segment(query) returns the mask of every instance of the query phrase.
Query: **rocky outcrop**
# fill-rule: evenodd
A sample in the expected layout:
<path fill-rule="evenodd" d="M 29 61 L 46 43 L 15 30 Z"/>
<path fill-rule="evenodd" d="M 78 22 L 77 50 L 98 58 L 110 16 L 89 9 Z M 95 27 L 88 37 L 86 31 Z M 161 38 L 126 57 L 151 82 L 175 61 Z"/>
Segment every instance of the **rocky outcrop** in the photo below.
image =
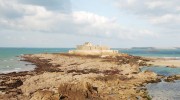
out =
<path fill-rule="evenodd" d="M 59 94 L 53 92 L 48 90 L 39 90 L 34 93 L 32 95 L 30 99 L 31 100 L 60 100 L 60 98 Z"/>
<path fill-rule="evenodd" d="M 164 78 L 164 81 L 167 82 L 175 82 L 175 80 L 180 80 L 180 75 L 172 75 L 174 76 L 169 76 Z"/>
<path fill-rule="evenodd" d="M 38 54 L 34 55 L 25 55 L 24 58 L 25 61 L 29 61 L 33 63 L 38 67 L 33 71 L 27 72 L 15 73 L 0 75 L 2 79 L 1 84 L 1 88 L 0 99 L 4 99 L 9 98 L 9 99 L 38 100 L 58 100 L 62 99 L 69 100 L 82 100 L 86 99 L 95 100 L 112 100 L 119 99 L 117 100 L 135 99 L 139 98 L 143 100 L 147 100 L 147 93 L 145 89 L 140 88 L 146 83 L 153 82 L 157 82 L 159 78 L 155 73 L 147 71 L 143 72 L 140 72 L 139 65 L 146 62 L 146 59 L 139 57 L 130 56 L 126 55 L 100 57 L 98 56 L 83 56 L 79 55 L 59 54 Z"/>

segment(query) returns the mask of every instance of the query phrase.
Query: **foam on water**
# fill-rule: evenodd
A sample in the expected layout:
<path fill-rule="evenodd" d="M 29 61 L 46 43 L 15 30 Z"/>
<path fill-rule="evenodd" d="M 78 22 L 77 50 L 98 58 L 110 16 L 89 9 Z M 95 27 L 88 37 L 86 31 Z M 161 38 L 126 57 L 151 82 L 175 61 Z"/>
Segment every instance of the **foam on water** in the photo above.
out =
<path fill-rule="evenodd" d="M 7 60 L 7 62 L 2 62 L 4 63 L 0 62 L 1 66 L 0 64 L 1 68 L 0 73 L 5 73 L 14 72 L 27 71 L 32 70 L 37 66 L 30 64 L 32 63 L 20 61 L 17 59 L 13 59 L 15 60 Z"/>
<path fill-rule="evenodd" d="M 11 66 L 6 66 L 8 68 Z"/>

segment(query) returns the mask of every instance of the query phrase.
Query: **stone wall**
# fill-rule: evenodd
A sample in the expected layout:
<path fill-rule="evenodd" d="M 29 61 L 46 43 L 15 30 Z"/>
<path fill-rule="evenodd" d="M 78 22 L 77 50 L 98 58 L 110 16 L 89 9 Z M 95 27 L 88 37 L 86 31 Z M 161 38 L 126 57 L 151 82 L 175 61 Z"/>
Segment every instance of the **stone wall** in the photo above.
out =
<path fill-rule="evenodd" d="M 114 55 L 118 54 L 118 50 L 110 50 L 110 48 L 106 46 L 104 46 L 94 45 L 88 42 L 86 42 L 82 45 L 77 45 L 77 46 L 76 50 L 70 50 L 69 52 L 70 54 L 85 55 Z"/>
<path fill-rule="evenodd" d="M 110 50 L 110 48 L 106 46 L 97 46 L 99 45 L 95 46 L 90 46 L 82 45 L 78 45 L 77 48 L 77 50 Z"/>
<path fill-rule="evenodd" d="M 117 55 L 118 54 L 118 50 L 70 50 L 69 52 L 70 54 L 83 55 Z"/>

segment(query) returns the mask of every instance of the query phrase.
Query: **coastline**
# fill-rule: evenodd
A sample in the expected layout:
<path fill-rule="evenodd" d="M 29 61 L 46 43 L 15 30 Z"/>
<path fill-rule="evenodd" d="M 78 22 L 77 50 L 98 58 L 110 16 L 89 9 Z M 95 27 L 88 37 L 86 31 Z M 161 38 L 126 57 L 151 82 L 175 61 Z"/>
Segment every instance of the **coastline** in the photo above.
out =
<path fill-rule="evenodd" d="M 107 57 L 91 56 L 82 56 L 65 54 L 61 54 L 55 53 L 57 54 L 41 54 L 27 55 L 23 56 L 24 60 L 33 63 L 37 66 L 33 71 L 20 72 L 16 73 L 0 74 L 1 79 L 1 91 L 0 98 L 3 99 L 7 98 L 30 99 L 36 99 L 43 96 L 47 95 L 52 96 L 55 100 L 61 98 L 74 98 L 74 94 L 79 95 L 80 99 L 84 98 L 95 99 L 135 99 L 140 98 L 144 100 L 148 100 L 148 97 L 146 89 L 142 88 L 145 84 L 156 82 L 160 82 L 160 77 L 156 74 L 152 72 L 140 72 L 139 65 L 145 65 L 148 60 L 141 57 L 131 56 L 130 55 L 124 56 Z M 69 88 L 74 91 L 68 91 Z"/>
<path fill-rule="evenodd" d="M 152 59 L 148 62 L 146 63 L 151 65 L 158 66 L 162 66 L 171 67 L 174 68 L 172 67 L 176 68 L 174 67 L 180 67 L 180 59 L 170 58 L 157 58 L 153 57 L 155 58 L 152 57 L 148 59 Z"/>

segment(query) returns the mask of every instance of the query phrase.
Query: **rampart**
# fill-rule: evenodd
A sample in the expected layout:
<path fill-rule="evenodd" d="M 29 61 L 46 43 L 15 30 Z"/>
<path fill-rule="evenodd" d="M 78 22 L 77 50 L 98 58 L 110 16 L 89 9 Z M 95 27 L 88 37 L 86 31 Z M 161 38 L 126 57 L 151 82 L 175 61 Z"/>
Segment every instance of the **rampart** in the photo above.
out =
<path fill-rule="evenodd" d="M 77 50 L 70 50 L 69 52 L 70 54 L 85 55 L 117 55 L 118 54 L 118 50 L 110 50 L 110 48 L 106 46 L 92 45 L 91 43 L 87 42 L 82 45 L 78 45 L 76 49 Z"/>

